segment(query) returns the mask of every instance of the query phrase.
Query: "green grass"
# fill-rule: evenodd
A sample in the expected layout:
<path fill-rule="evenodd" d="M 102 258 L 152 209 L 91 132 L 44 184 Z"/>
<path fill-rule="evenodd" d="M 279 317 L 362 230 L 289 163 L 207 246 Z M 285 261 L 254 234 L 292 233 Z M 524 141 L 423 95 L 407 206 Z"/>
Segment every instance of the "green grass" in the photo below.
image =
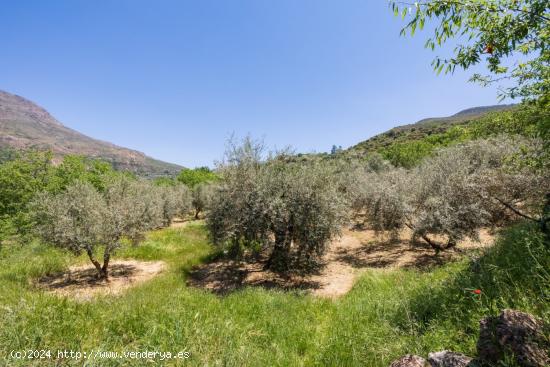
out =
<path fill-rule="evenodd" d="M 258 366 L 386 366 L 395 358 L 407 353 L 426 354 L 431 351 L 449 349 L 474 355 L 479 318 L 508 307 L 528 311 L 550 321 L 550 250 L 536 230 L 528 225 L 519 225 L 505 231 L 496 246 L 475 260 L 465 260 L 425 272 L 409 270 L 372 270 L 363 275 L 349 294 L 335 301 L 318 299 L 303 293 L 249 288 L 221 297 L 202 290 L 187 287 L 185 280 L 191 267 L 207 260 L 213 253 L 201 224 L 178 229 L 167 229 L 151 233 L 143 245 L 121 251 L 116 257 L 166 261 L 169 269 L 157 278 L 129 290 L 121 297 L 101 297 L 92 302 L 82 303 L 56 297 L 34 289 L 31 282 L 36 277 L 62 270 L 71 264 L 86 261 L 36 243 L 21 247 L 4 247 L 0 254 L 0 365 L 33 365 L 30 360 L 14 360 L 7 357 L 11 350 L 36 349 L 56 349 L 120 351 L 190 351 L 191 359 L 184 361 L 156 361 L 161 365 Z M 128 365 L 152 365 L 150 360 L 89 360 L 89 365 L 105 366 Z M 55 360 L 35 361 L 34 365 L 55 365 Z M 470 289 L 482 288 L 482 297 L 472 295 Z M 65 360 L 66 365 L 82 365 L 83 361 Z"/>

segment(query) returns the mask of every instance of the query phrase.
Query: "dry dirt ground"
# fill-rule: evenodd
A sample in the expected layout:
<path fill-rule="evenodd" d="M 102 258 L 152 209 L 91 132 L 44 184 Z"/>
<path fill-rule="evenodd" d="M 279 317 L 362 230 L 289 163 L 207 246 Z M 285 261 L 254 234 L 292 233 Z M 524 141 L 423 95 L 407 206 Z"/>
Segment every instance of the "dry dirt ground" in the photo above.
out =
<path fill-rule="evenodd" d="M 220 260 L 199 266 L 192 272 L 189 281 L 190 285 L 208 289 L 219 294 L 224 294 L 245 286 L 260 286 L 268 288 L 291 289 L 305 289 L 317 296 L 331 298 L 339 297 L 351 290 L 357 276 L 367 269 L 400 267 L 427 268 L 452 260 L 471 250 L 483 248 L 491 245 L 494 237 L 486 230 L 480 231 L 480 243 L 469 240 L 460 242 L 456 249 L 443 252 L 436 256 L 431 248 L 420 243 L 410 243 L 410 233 L 402 232 L 397 239 L 392 239 L 388 236 L 378 235 L 372 230 L 345 230 L 341 238 L 330 245 L 323 259 L 324 266 L 319 272 L 306 276 L 289 275 L 285 276 L 264 270 L 262 263 L 255 262 L 251 263 L 228 260 Z"/>
<path fill-rule="evenodd" d="M 98 280 L 96 276 L 96 271 L 92 264 L 72 267 L 66 272 L 42 278 L 37 281 L 37 286 L 42 289 L 60 296 L 67 296 L 82 301 L 87 301 L 92 299 L 98 295 L 116 295 L 133 286 L 146 281 L 154 277 L 163 271 L 165 267 L 165 263 L 161 261 L 151 262 L 146 262 L 131 260 L 115 261 L 110 264 L 110 280 L 107 282 Z"/>

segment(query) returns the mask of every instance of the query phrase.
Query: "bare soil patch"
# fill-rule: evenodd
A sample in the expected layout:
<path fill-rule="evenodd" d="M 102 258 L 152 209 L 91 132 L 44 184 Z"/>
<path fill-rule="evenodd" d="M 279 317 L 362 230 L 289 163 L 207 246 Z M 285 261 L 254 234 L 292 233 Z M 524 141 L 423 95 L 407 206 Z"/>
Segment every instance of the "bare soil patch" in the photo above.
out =
<path fill-rule="evenodd" d="M 127 289 L 151 279 L 160 273 L 165 269 L 165 263 L 161 261 L 151 262 L 145 262 L 133 260 L 126 260 L 122 261 L 115 261 L 110 264 L 110 276 L 109 281 L 101 280 L 97 279 L 97 273 L 93 265 L 87 265 L 70 267 L 69 271 L 41 278 L 37 282 L 38 287 L 54 294 L 61 296 L 65 296 L 76 299 L 80 301 L 88 301 L 99 295 L 116 295 L 120 294 Z"/>
<path fill-rule="evenodd" d="M 188 225 L 189 221 L 179 218 L 175 218 L 170 225 L 170 228 L 180 228 L 185 227 Z"/>
<path fill-rule="evenodd" d="M 223 259 L 199 266 L 191 273 L 188 282 L 192 286 L 208 289 L 218 294 L 224 294 L 246 286 L 260 286 L 266 288 L 276 288 L 288 290 L 307 290 L 316 296 L 334 298 L 344 295 L 353 287 L 356 277 L 367 269 L 408 268 L 424 269 L 451 261 L 470 251 L 492 245 L 494 237 L 488 230 L 481 230 L 479 242 L 468 240 L 460 242 L 456 248 L 442 252 L 436 256 L 433 249 L 421 243 L 411 243 L 410 232 L 404 231 L 396 238 L 392 238 L 388 235 L 380 235 L 371 230 L 345 230 L 341 238 L 331 244 L 322 260 L 323 266 L 319 272 L 303 276 L 292 274 L 279 274 L 264 269 L 264 261 L 248 262 Z"/>

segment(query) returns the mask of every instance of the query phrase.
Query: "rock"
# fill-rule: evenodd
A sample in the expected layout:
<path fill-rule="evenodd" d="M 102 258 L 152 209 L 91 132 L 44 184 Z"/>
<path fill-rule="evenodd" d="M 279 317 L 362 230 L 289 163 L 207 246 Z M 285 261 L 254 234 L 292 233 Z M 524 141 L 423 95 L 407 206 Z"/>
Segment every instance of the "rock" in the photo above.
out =
<path fill-rule="evenodd" d="M 502 358 L 502 352 L 496 337 L 495 328 L 496 330 L 497 317 L 490 316 L 484 318 L 479 322 L 480 326 L 480 332 L 478 340 L 477 345 L 478 358 L 484 361 L 488 362 L 495 363 Z"/>
<path fill-rule="evenodd" d="M 391 367 L 425 367 L 427 363 L 427 361 L 423 358 L 419 356 L 409 354 L 404 356 L 399 359 L 392 362 L 390 366 Z"/>
<path fill-rule="evenodd" d="M 430 353 L 428 357 L 428 361 L 432 367 L 474 367 L 473 359 L 462 354 L 448 351 L 440 351 L 442 352 Z"/>
<path fill-rule="evenodd" d="M 547 337 L 544 336 L 544 323 L 531 315 L 523 312 L 512 310 L 505 310 L 497 317 L 489 317 L 485 318 L 480 321 L 480 335 L 477 346 L 479 359 L 491 363 L 496 363 L 504 358 L 505 353 L 510 353 L 514 355 L 518 364 L 525 367 L 542 367 L 550 365 L 550 359 L 548 353 L 549 347 Z"/>

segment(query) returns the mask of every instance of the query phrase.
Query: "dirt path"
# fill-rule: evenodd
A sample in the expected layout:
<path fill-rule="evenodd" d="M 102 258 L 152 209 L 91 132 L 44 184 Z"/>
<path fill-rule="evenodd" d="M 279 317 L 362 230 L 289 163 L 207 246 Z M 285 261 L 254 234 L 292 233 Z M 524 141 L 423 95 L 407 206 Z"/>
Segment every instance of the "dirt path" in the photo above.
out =
<path fill-rule="evenodd" d="M 480 242 L 468 241 L 463 241 L 458 244 L 457 250 L 443 252 L 438 257 L 430 247 L 419 244 L 410 244 L 410 233 L 404 232 L 397 239 L 378 235 L 370 230 L 355 231 L 351 230 L 345 230 L 341 238 L 330 245 L 323 259 L 325 265 L 319 273 L 303 277 L 297 276 L 284 276 L 263 269 L 262 263 L 245 263 L 226 260 L 221 260 L 200 266 L 192 273 L 189 281 L 190 285 L 208 289 L 216 293 L 224 294 L 245 286 L 261 286 L 267 288 L 292 289 L 304 289 L 319 297 L 335 298 L 343 295 L 350 291 L 353 286 L 358 275 L 368 269 L 404 267 L 424 268 L 440 264 L 461 256 L 465 251 L 490 246 L 494 237 L 484 230 L 480 232 Z"/>

